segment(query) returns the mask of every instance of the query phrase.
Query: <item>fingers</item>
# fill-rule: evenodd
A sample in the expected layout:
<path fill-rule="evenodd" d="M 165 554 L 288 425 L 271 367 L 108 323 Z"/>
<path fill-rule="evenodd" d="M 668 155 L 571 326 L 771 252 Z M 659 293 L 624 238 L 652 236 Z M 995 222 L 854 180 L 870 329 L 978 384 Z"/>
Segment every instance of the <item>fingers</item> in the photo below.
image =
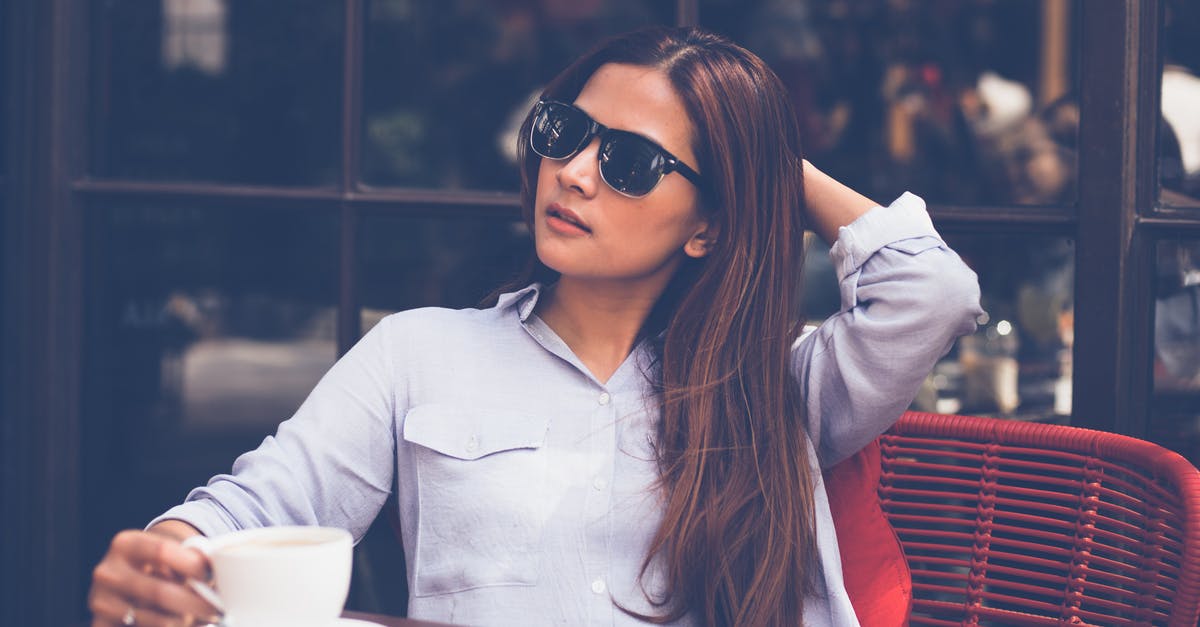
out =
<path fill-rule="evenodd" d="M 124 620 L 127 612 L 133 607 L 134 624 L 138 627 L 188 627 L 196 623 L 192 616 L 171 615 L 150 607 L 134 607 L 125 600 L 119 597 L 105 593 L 93 595 L 90 604 L 93 614 L 92 627 L 107 627 L 124 626 Z"/>
<path fill-rule="evenodd" d="M 207 558 L 198 551 L 184 547 L 178 542 L 159 535 L 138 531 L 123 531 L 114 538 L 110 552 L 126 556 L 129 561 L 136 564 L 149 564 L 155 567 L 164 567 L 186 578 L 205 580 L 209 578 L 209 567 Z"/>
<path fill-rule="evenodd" d="M 194 617 L 214 617 L 219 613 L 184 584 L 185 580 L 191 578 L 208 581 L 208 559 L 197 551 L 186 549 L 173 539 L 138 531 L 125 531 L 115 537 L 106 556 L 93 570 L 93 584 L 88 603 L 94 615 L 93 625 L 106 627 L 125 624 L 126 613 L 133 607 L 136 624 L 142 627 L 162 625 L 192 625 Z"/>
<path fill-rule="evenodd" d="M 97 566 L 93 574 L 93 580 L 99 599 L 110 594 L 119 598 L 126 607 L 120 608 L 122 613 L 130 605 L 174 615 L 211 616 L 217 613 L 211 606 L 179 581 L 157 577 L 135 569 L 125 562 L 117 560 L 106 560 Z"/>
<path fill-rule="evenodd" d="M 93 615 L 92 627 L 108 627 L 114 625 L 121 625 L 125 613 L 130 606 L 126 601 L 106 592 L 93 592 L 89 599 L 89 608 Z"/>

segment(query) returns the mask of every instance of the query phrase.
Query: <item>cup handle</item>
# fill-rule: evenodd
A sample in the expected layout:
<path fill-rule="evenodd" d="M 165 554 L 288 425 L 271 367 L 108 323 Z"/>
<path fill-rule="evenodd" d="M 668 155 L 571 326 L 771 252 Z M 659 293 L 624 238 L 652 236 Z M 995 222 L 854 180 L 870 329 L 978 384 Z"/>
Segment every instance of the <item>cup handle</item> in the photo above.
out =
<path fill-rule="evenodd" d="M 196 579 L 188 578 L 186 584 L 197 594 L 216 609 L 223 617 L 226 612 L 224 606 L 216 592 L 207 584 Z M 208 557 L 211 553 L 211 542 L 206 536 L 196 535 L 185 539 L 182 543 L 182 547 L 195 549 Z"/>

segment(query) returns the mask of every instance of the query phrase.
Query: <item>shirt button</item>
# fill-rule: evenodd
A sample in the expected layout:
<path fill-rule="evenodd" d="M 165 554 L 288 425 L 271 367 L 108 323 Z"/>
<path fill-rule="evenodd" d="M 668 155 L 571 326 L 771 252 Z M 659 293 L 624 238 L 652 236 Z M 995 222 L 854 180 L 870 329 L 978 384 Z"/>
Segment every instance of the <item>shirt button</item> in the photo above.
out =
<path fill-rule="evenodd" d="M 466 443 L 466 450 L 469 452 L 473 452 L 477 450 L 479 445 L 479 441 L 477 436 L 472 435 L 468 439 Z"/>
<path fill-rule="evenodd" d="M 603 491 L 607 486 L 607 481 L 602 477 L 598 476 L 593 479 L 593 486 L 596 490 Z"/>
<path fill-rule="evenodd" d="M 603 579 L 597 579 L 592 582 L 591 587 L 592 591 L 596 594 L 603 594 L 606 589 L 606 585 Z"/>
<path fill-rule="evenodd" d="M 611 397 L 609 393 L 605 392 L 599 395 L 598 400 L 599 404 L 603 406 L 607 405 L 611 402 Z"/>

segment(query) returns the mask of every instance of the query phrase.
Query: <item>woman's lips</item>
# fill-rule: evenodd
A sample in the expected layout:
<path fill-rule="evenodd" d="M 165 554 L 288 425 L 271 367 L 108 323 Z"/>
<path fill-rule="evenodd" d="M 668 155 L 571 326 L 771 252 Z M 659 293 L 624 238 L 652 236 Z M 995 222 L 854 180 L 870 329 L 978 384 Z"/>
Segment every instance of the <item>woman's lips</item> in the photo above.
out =
<path fill-rule="evenodd" d="M 549 228 L 559 234 L 577 236 L 591 234 L 591 229 L 578 214 L 554 202 L 546 208 L 546 223 Z"/>

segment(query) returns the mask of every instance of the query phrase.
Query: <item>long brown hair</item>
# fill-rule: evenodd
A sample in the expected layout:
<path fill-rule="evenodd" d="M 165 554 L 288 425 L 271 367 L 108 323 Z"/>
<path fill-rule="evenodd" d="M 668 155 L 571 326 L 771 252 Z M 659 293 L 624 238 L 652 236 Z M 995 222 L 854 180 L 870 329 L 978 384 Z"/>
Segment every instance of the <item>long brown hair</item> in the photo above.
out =
<path fill-rule="evenodd" d="M 605 42 L 569 66 L 543 91 L 543 98 L 573 101 L 596 70 L 609 62 L 657 68 L 667 76 L 684 103 L 694 129 L 693 150 L 703 178 L 702 207 L 718 230 L 717 243 L 705 259 L 685 261 L 643 325 L 642 336 L 654 340 L 661 414 L 656 443 L 665 513 L 642 568 L 643 576 L 657 559 L 667 582 L 663 597 L 649 600 L 665 613 L 641 618 L 666 623 L 692 611 L 708 625 L 800 625 L 805 597 L 812 593 L 816 563 L 812 479 L 800 398 L 789 373 L 790 348 L 799 332 L 798 299 L 804 225 L 800 138 L 795 116 L 780 80 L 757 56 L 721 37 L 695 28 L 654 28 L 627 34 Z M 523 207 L 527 221 L 532 220 L 540 158 L 521 143 Z M 529 281 L 553 282 L 557 275 L 535 259 L 516 285 Z M 531 120 L 526 119 L 521 136 L 526 138 Z"/>

